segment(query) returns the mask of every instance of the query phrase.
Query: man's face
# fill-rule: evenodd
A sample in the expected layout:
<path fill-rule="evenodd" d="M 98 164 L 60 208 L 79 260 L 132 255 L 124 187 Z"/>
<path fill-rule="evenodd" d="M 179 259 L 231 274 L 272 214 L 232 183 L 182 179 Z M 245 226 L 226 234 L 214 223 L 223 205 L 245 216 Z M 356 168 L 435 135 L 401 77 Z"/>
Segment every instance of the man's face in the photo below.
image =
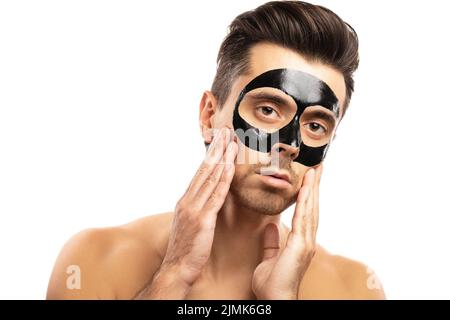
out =
<path fill-rule="evenodd" d="M 271 215 L 279 214 L 295 202 L 297 194 L 301 186 L 301 181 L 308 167 L 298 160 L 301 150 L 293 143 L 276 143 L 265 152 L 260 152 L 246 146 L 241 140 L 237 139 L 239 148 L 237 157 L 235 174 L 230 189 L 230 194 L 240 205 L 262 214 Z M 263 43 L 255 45 L 250 52 L 250 74 L 240 76 L 234 83 L 231 91 L 224 105 L 214 118 L 214 127 L 219 128 L 225 126 L 233 128 L 233 113 L 240 94 L 246 85 L 255 78 L 268 71 L 278 69 L 285 69 L 296 70 L 310 75 L 325 83 L 336 97 L 340 110 L 334 113 L 335 121 L 329 120 L 333 113 L 319 105 L 309 106 L 302 114 L 299 119 L 299 131 L 303 141 L 312 146 L 321 146 L 330 143 L 343 112 L 342 108 L 345 97 L 345 82 L 341 73 L 319 62 L 309 62 L 296 52 L 276 45 Z M 275 132 L 290 122 L 298 108 L 290 96 L 277 89 L 263 86 L 249 92 L 241 101 L 239 113 L 247 122 L 267 132 Z M 284 105 L 278 105 L 282 102 L 263 98 L 267 95 L 282 97 L 285 101 Z"/>

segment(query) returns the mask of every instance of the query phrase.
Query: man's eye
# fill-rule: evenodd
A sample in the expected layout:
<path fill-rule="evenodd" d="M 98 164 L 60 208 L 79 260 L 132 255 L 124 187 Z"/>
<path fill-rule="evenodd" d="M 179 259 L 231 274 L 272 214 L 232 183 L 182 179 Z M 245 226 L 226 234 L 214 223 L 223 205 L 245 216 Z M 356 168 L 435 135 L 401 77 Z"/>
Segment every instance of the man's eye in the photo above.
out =
<path fill-rule="evenodd" d="M 316 122 L 306 123 L 308 130 L 309 130 L 313 133 L 318 135 L 322 135 L 326 133 L 326 128 L 320 124 Z"/>
<path fill-rule="evenodd" d="M 278 115 L 276 111 L 272 108 L 267 106 L 262 106 L 264 107 L 258 107 L 258 111 L 262 113 L 265 117 L 269 117 L 271 118 L 278 117 Z"/>

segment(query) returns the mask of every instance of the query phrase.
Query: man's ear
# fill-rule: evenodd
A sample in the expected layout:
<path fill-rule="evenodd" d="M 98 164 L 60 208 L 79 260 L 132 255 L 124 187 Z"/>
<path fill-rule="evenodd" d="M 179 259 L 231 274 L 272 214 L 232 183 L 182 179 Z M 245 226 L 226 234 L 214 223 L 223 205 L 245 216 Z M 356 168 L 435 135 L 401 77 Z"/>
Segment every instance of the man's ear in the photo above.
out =
<path fill-rule="evenodd" d="M 217 111 L 217 101 L 214 95 L 210 91 L 206 90 L 203 94 L 199 107 L 199 123 L 202 136 L 204 140 L 205 145 L 210 144 L 212 140 L 213 136 L 214 121 L 214 117 Z"/>

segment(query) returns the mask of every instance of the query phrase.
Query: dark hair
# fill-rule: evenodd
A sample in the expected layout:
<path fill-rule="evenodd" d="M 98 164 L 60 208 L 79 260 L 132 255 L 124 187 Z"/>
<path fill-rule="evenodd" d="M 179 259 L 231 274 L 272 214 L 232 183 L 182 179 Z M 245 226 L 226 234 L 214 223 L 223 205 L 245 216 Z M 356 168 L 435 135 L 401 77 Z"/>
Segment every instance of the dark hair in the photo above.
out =
<path fill-rule="evenodd" d="M 271 1 L 260 6 L 253 10 L 242 13 L 235 18 L 230 25 L 228 34 L 222 43 L 217 58 L 217 69 L 211 90 L 213 94 L 217 99 L 219 107 L 224 104 L 231 90 L 232 85 L 237 77 L 248 72 L 249 68 L 249 52 L 253 45 L 262 42 L 267 42 L 279 45 L 297 51 L 309 60 L 317 60 L 334 68 L 343 74 L 346 87 L 346 95 L 344 103 L 344 114 L 348 106 L 354 88 L 353 73 L 357 68 L 359 63 L 357 34 L 351 26 L 330 10 L 324 7 L 300 1 Z"/>

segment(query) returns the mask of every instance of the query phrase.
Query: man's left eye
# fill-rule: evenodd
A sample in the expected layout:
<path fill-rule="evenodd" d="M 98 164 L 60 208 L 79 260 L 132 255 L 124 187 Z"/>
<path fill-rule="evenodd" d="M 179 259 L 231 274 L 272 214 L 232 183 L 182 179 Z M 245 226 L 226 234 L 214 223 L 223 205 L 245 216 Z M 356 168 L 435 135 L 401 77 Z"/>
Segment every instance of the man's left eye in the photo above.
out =
<path fill-rule="evenodd" d="M 326 128 L 320 124 L 316 122 L 311 122 L 306 124 L 309 131 L 310 130 L 312 133 L 322 135 L 326 133 Z"/>

